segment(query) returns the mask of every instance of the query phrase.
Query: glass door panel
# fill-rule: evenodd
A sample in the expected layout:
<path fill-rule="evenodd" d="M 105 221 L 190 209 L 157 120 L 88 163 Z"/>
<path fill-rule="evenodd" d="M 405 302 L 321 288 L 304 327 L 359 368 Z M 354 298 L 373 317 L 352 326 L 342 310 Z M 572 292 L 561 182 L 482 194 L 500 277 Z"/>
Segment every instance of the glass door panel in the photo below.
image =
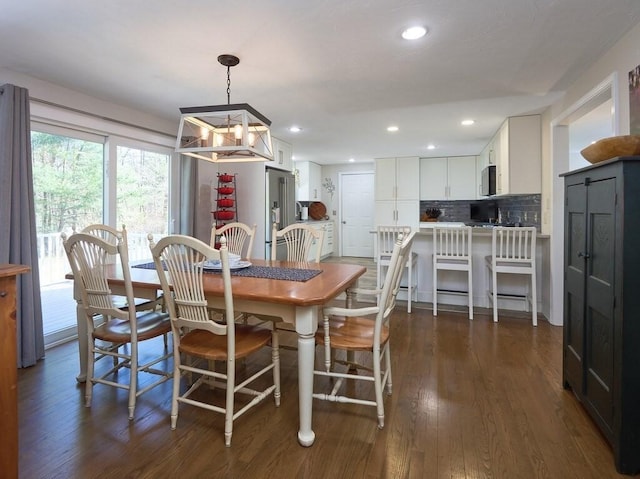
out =
<path fill-rule="evenodd" d="M 72 282 L 63 278 L 70 269 L 61 244 L 60 232 L 71 233 L 73 227 L 82 228 L 90 224 L 103 222 L 103 202 L 104 140 L 99 137 L 80 138 L 52 132 L 32 131 L 31 135 L 36 224 L 45 340 L 47 344 L 57 341 L 56 337 L 66 335 L 65 331 L 76 328 L 76 306 L 72 293 Z"/>
<path fill-rule="evenodd" d="M 124 224 L 127 229 L 129 248 L 129 257 L 131 261 L 146 259 L 150 258 L 149 246 L 147 238 L 147 234 L 153 234 L 156 240 L 163 236 L 167 235 L 169 220 L 170 155 L 147 150 L 123 146 L 117 146 L 116 214 L 118 229 Z"/>

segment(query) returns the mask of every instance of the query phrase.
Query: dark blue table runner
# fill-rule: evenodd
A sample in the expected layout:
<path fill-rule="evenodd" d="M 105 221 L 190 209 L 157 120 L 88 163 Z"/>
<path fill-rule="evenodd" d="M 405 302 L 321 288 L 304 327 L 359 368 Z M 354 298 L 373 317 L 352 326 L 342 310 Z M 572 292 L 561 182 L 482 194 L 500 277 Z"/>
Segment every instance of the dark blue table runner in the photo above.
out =
<path fill-rule="evenodd" d="M 321 273 L 323 270 L 313 269 L 303 269 L 282 267 L 262 266 L 257 266 L 253 265 L 246 268 L 231 271 L 232 276 L 254 277 L 259 278 L 305 282 Z M 131 266 L 136 268 L 151 269 L 155 269 L 155 264 L 151 262 L 149 263 L 136 264 Z M 219 274 L 219 271 L 205 270 L 206 273 Z"/>

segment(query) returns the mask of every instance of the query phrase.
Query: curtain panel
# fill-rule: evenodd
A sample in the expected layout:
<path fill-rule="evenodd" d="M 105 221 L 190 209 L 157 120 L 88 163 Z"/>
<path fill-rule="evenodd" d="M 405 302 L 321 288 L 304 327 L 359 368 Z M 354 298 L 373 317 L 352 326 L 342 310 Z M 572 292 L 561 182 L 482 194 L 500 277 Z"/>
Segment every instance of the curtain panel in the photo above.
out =
<path fill-rule="evenodd" d="M 31 272 L 17 277 L 17 366 L 24 367 L 33 365 L 44 356 L 44 341 L 38 260 L 31 150 L 29 97 L 27 89 L 5 83 L 0 89 L 0 223 L 0 263 L 24 264 L 31 268 Z"/>

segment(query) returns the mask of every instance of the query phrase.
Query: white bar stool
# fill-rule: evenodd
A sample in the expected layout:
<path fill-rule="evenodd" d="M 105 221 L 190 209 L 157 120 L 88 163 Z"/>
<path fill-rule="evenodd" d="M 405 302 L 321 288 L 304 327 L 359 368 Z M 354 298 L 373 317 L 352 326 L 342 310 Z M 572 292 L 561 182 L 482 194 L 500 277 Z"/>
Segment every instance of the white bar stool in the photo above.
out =
<path fill-rule="evenodd" d="M 488 292 L 489 299 L 493 306 L 493 321 L 498 322 L 498 297 L 521 299 L 525 301 L 527 312 L 531 306 L 533 326 L 537 326 L 537 302 L 536 279 L 536 227 L 494 227 L 492 231 L 492 256 L 485 256 L 485 262 L 490 273 L 492 290 Z M 522 274 L 531 276 L 531 282 L 529 290 L 524 295 L 498 295 L 498 273 Z"/>
<path fill-rule="evenodd" d="M 468 296 L 468 303 L 469 319 L 473 320 L 473 292 L 472 269 L 472 228 L 468 226 L 461 227 L 433 227 L 433 315 L 437 317 L 437 307 L 438 293 L 464 293 L 460 291 L 441 290 L 437 288 L 438 279 L 438 270 L 466 271 L 468 276 L 468 289 L 466 293 Z"/>

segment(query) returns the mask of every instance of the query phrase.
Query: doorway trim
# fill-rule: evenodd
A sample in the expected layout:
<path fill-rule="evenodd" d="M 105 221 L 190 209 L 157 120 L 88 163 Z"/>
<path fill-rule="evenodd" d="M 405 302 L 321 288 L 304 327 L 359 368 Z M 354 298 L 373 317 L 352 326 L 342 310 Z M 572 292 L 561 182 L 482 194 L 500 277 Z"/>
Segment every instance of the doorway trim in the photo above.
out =
<path fill-rule="evenodd" d="M 569 125 L 576 120 L 611 98 L 613 105 L 612 123 L 614 135 L 619 135 L 619 96 L 618 73 L 613 72 L 581 98 L 561 113 L 550 122 L 551 164 L 551 190 L 550 201 L 554 208 L 550 208 L 551 229 L 550 258 L 554 259 L 550 263 L 550 310 L 549 321 L 552 325 L 563 326 L 564 290 L 564 180 L 559 175 L 570 170 L 569 133 Z"/>

